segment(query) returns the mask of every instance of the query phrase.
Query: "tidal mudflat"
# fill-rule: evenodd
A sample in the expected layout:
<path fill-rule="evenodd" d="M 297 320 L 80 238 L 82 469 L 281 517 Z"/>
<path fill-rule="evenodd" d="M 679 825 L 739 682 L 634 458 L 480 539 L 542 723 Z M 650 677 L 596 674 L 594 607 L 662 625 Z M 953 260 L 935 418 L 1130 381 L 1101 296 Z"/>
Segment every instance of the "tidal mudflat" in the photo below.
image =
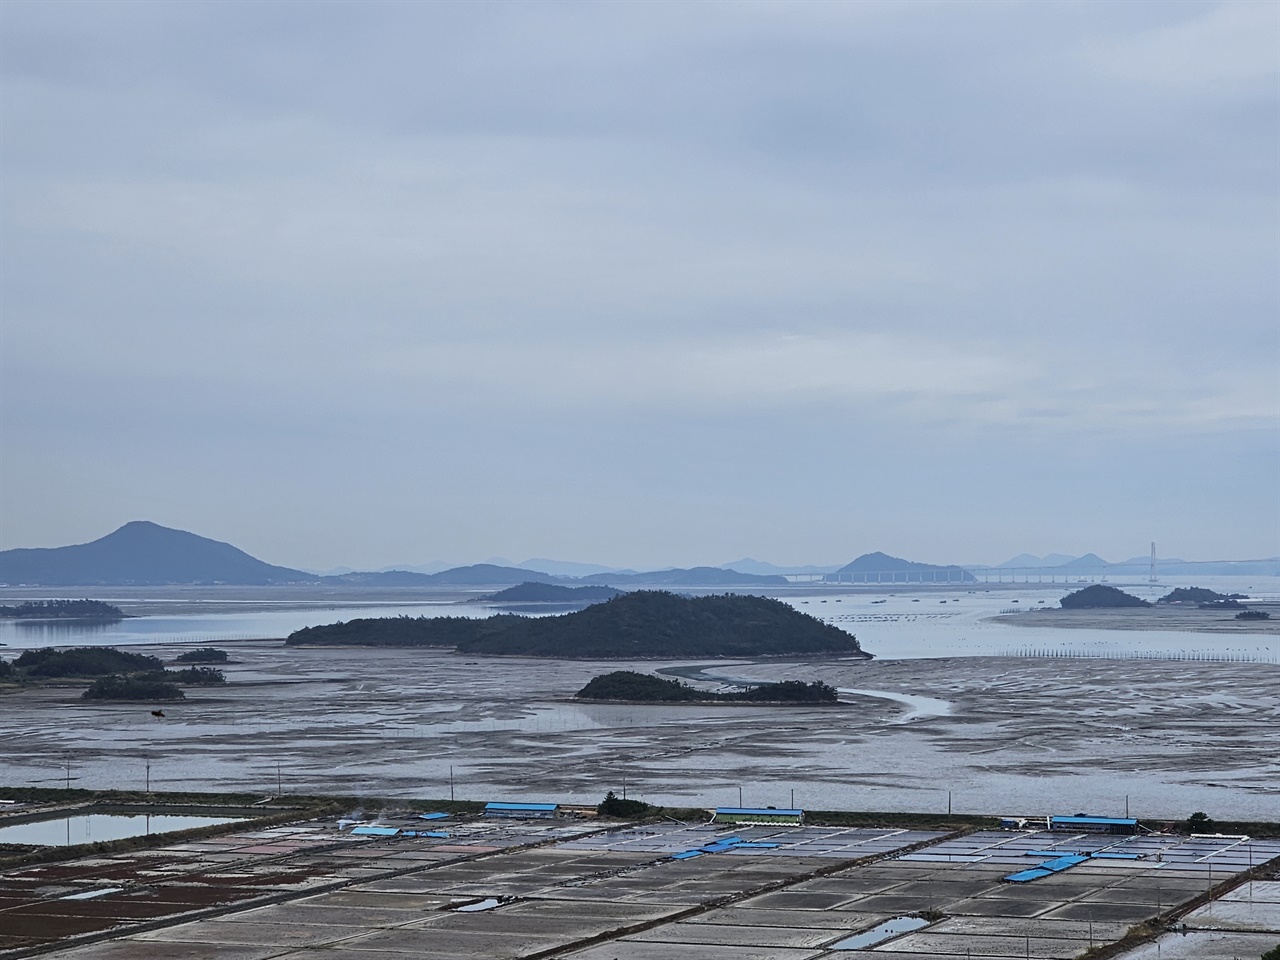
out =
<path fill-rule="evenodd" d="M 979 657 L 860 662 L 721 664 L 725 675 L 761 679 L 820 679 L 848 691 L 841 706 L 791 708 L 703 704 L 660 706 L 575 703 L 570 696 L 594 675 L 617 668 L 649 670 L 673 665 L 654 661 L 629 664 L 466 657 L 436 650 L 346 649 L 303 650 L 266 642 L 227 644 L 234 660 L 224 689 L 195 689 L 158 719 L 145 704 L 86 704 L 74 685 L 7 694 L 0 703 L 13 736 L 0 746 L 0 783 L 141 788 L 149 761 L 153 789 L 287 791 L 410 797 L 449 797 L 451 786 L 459 798 L 596 802 L 609 789 L 669 805 L 791 804 L 817 809 L 945 811 L 994 813 L 1124 813 L 1174 819 L 1201 809 L 1221 819 L 1280 820 L 1280 665 Z"/>

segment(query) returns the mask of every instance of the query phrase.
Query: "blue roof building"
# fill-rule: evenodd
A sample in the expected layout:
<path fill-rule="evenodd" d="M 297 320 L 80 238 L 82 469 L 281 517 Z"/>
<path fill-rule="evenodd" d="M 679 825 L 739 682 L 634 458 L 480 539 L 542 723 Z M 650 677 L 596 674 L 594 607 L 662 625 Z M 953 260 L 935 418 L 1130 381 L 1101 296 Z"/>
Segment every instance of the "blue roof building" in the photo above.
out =
<path fill-rule="evenodd" d="M 1048 829 L 1056 831 L 1069 830 L 1067 831 L 1130 835 L 1136 833 L 1138 821 L 1134 818 L 1122 818 L 1077 815 L 1073 816 L 1050 816 Z"/>
<path fill-rule="evenodd" d="M 544 819 L 556 817 L 560 805 L 553 803 L 524 803 L 488 802 L 484 809 L 485 816 L 513 818 L 535 818 Z"/>

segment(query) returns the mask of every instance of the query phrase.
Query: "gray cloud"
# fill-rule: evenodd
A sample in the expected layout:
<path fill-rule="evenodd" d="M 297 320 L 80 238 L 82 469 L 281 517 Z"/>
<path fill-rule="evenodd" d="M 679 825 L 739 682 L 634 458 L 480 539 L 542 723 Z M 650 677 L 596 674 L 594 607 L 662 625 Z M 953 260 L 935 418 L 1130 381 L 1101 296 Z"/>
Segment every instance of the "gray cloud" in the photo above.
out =
<path fill-rule="evenodd" d="M 1131 554 L 1154 536 L 1184 554 L 1277 553 L 1277 404 L 1277 8 L 1267 4 L 558 4 L 44 4 L 10 1 L 0 35 L 3 78 L 0 534 L 6 547 L 82 540 L 140 516 L 235 540 L 277 562 L 313 565 L 553 553 L 626 564 L 707 561 L 747 552 L 785 559 L 839 559 L 873 546 L 940 560 L 1072 548 Z M 874 499 L 876 522 L 848 520 L 818 489 Z M 1055 510 L 990 495 L 1026 483 Z M 1228 496 L 1256 518 L 1246 525 L 1216 513 Z"/>

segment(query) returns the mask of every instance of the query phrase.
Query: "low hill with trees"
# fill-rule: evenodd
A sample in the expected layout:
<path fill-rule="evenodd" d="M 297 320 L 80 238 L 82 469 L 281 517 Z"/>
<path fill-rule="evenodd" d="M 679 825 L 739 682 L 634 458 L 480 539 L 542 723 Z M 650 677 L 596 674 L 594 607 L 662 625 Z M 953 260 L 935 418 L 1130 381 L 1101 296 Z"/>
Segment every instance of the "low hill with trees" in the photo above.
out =
<path fill-rule="evenodd" d="M 452 646 L 462 653 L 576 659 L 664 658 L 677 657 L 870 656 L 861 650 L 856 637 L 775 599 L 734 594 L 689 598 L 661 591 L 636 591 L 562 616 L 533 618 L 505 614 L 483 619 L 406 617 L 359 620 L 298 630 L 285 640 L 289 645 Z"/>
<path fill-rule="evenodd" d="M 229 655 L 225 650 L 209 647 L 204 647 L 182 653 L 175 657 L 176 662 L 185 663 L 224 663 L 229 662 Z"/>
<path fill-rule="evenodd" d="M 178 701 L 185 700 L 185 694 L 175 683 L 143 677 L 128 677 L 113 675 L 95 680 L 82 694 L 82 699 L 88 700 L 135 701 Z"/>
<path fill-rule="evenodd" d="M 101 601 L 84 599 L 78 600 L 59 599 L 55 600 L 28 601 L 16 606 L 0 606 L 0 618 L 11 619 L 36 619 L 40 620 L 61 619 L 116 621 L 126 618 L 123 611 L 111 604 Z"/>
<path fill-rule="evenodd" d="M 1144 607 L 1151 607 L 1151 603 L 1126 593 L 1114 587 L 1101 584 L 1094 584 L 1063 597 L 1060 602 L 1061 609 L 1090 609 Z"/>
<path fill-rule="evenodd" d="M 225 683 L 225 676 L 220 670 L 206 666 L 195 666 L 177 670 L 167 670 L 159 658 L 105 647 L 83 647 L 64 650 L 46 648 L 26 651 L 11 663 L 6 663 L 0 677 L 23 684 L 34 684 L 51 680 L 93 680 L 82 697 L 89 700 L 165 700 L 184 699 L 179 685 L 211 686 Z"/>
<path fill-rule="evenodd" d="M 33 678 L 57 678 L 96 677 L 112 674 L 163 671 L 163 662 L 157 657 L 125 652 L 108 647 L 81 647 L 64 650 L 49 648 L 26 650 L 14 662 L 14 667 L 20 674 Z"/>
<path fill-rule="evenodd" d="M 1157 604 L 1189 603 L 1213 603 L 1225 601 L 1246 599 L 1244 594 L 1222 594 L 1210 589 L 1198 587 L 1178 587 L 1156 601 Z"/>
<path fill-rule="evenodd" d="M 837 689 L 821 682 L 786 681 L 754 685 L 745 691 L 717 692 L 701 690 L 675 680 L 632 671 L 616 671 L 593 678 L 574 695 L 579 699 L 639 702 L 739 702 L 812 704 L 837 702 Z"/>

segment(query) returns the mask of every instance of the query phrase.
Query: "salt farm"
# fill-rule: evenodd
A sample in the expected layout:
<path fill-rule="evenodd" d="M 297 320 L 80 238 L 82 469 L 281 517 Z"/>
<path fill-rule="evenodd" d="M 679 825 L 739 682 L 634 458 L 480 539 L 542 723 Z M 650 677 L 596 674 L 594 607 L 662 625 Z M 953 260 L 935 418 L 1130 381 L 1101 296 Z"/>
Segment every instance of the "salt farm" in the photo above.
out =
<path fill-rule="evenodd" d="M 1134 949 L 1108 955 L 1137 958 L 1154 955 L 1211 958 L 1258 955 L 1280 938 L 1280 839 L 1133 833 L 1132 821 L 1091 823 L 1081 817 L 1004 830 L 865 828 L 750 823 L 608 823 L 548 804 L 550 811 L 505 811 L 502 817 L 384 812 L 370 828 L 330 819 L 239 830 L 134 851 L 6 870 L 0 878 L 0 957 L 48 956 L 76 960 L 365 960 L 539 957 L 584 960 L 652 960 L 676 956 L 699 960 L 868 960 L 889 956 L 920 960 L 948 957 L 1074 958 L 1113 942 Z M 1134 934 L 1157 921 L 1170 931 L 1156 938 Z"/>

